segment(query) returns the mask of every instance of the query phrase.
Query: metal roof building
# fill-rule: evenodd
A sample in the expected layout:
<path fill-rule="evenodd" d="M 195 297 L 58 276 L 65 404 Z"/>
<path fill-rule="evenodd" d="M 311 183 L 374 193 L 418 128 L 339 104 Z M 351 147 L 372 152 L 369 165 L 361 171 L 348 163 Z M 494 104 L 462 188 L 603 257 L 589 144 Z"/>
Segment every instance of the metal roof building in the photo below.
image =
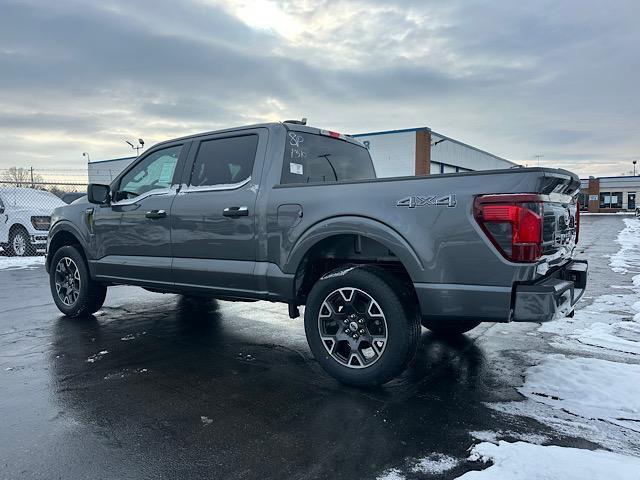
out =
<path fill-rule="evenodd" d="M 369 149 L 375 166 L 378 177 L 382 177 L 435 174 L 511 168 L 519 165 L 510 161 L 447 136 L 433 131 L 427 127 L 364 133 L 351 135 L 363 142 Z"/>
<path fill-rule="evenodd" d="M 110 184 L 116 176 L 136 159 L 138 157 L 126 157 L 107 160 L 100 160 L 87 163 L 89 183 Z"/>

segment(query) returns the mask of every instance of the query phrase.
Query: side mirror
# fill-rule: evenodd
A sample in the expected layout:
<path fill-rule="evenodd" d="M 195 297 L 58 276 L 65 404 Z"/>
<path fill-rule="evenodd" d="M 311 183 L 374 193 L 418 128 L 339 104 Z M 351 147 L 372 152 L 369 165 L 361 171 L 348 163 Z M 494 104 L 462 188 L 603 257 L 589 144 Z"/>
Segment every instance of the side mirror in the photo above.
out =
<path fill-rule="evenodd" d="M 0 214 L 4 214 L 5 210 L 6 209 L 2 206 L 0 206 Z"/>
<path fill-rule="evenodd" d="M 87 190 L 88 202 L 95 204 L 108 204 L 110 200 L 110 188 L 108 185 L 94 184 L 89 184 Z"/>

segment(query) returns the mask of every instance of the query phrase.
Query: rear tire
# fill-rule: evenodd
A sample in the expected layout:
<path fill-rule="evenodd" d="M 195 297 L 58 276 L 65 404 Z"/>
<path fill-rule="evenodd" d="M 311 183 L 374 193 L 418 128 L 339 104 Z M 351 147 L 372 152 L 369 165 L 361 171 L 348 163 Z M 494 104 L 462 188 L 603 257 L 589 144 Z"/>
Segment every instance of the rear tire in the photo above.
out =
<path fill-rule="evenodd" d="M 10 256 L 15 256 L 20 257 L 33 255 L 37 252 L 35 248 L 31 243 L 29 235 L 23 226 L 19 226 L 10 233 L 9 242 L 7 246 L 7 251 Z"/>
<path fill-rule="evenodd" d="M 452 337 L 461 335 L 477 327 L 482 322 L 473 320 L 453 321 L 432 321 L 424 319 L 422 321 L 422 325 L 437 335 L 445 337 Z"/>
<path fill-rule="evenodd" d="M 84 258 L 76 246 L 64 246 L 57 250 L 53 256 L 50 269 L 50 286 L 52 295 L 58 309 L 68 317 L 79 317 L 91 315 L 101 308 L 106 297 L 107 289 L 105 285 L 92 280 Z"/>
<path fill-rule="evenodd" d="M 401 301 L 403 286 L 394 275 L 381 268 L 368 266 L 340 268 L 326 274 L 313 286 L 307 300 L 305 310 L 305 331 L 311 351 L 323 369 L 342 383 L 357 386 L 371 386 L 386 383 L 401 373 L 412 359 L 417 351 L 420 329 L 419 317 L 414 308 Z"/>

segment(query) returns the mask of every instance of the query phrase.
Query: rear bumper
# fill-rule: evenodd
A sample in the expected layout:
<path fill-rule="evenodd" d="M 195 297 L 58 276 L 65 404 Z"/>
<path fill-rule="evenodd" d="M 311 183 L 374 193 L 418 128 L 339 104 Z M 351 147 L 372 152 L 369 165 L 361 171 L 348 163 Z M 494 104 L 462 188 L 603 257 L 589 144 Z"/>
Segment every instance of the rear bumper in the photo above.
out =
<path fill-rule="evenodd" d="M 569 315 L 573 311 L 575 304 L 580 300 L 585 290 L 588 270 L 588 263 L 584 261 L 571 261 L 535 283 L 529 284 L 518 284 L 514 287 L 513 294 L 512 321 L 521 322 L 545 322 Z"/>
<path fill-rule="evenodd" d="M 544 322 L 568 315 L 572 312 L 575 305 L 583 295 L 586 284 L 588 266 L 586 261 L 571 261 L 537 281 L 529 283 L 517 283 L 510 287 L 477 285 L 413 283 L 418 298 L 422 317 L 431 320 L 445 321 L 520 322 Z"/>

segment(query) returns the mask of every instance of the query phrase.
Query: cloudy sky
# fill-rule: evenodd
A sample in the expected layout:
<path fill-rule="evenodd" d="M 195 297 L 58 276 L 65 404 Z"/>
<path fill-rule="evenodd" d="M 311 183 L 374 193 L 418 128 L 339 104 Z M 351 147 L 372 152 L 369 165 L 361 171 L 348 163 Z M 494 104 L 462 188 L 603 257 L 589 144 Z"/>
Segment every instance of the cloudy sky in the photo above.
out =
<path fill-rule="evenodd" d="M 93 160 L 131 155 L 124 139 L 144 138 L 148 144 L 180 135 L 257 122 L 307 117 L 312 125 L 350 133 L 425 126 L 515 161 L 535 165 L 534 155 L 544 155 L 542 164 L 569 168 L 582 175 L 617 175 L 632 169 L 631 160 L 640 158 L 640 4 L 637 0 L 513 1 L 442 1 L 238 0 L 102 0 L 96 3 L 78 0 L 0 0 L 0 169 L 14 165 L 53 168 L 84 167 L 83 151 L 89 152 Z"/>

